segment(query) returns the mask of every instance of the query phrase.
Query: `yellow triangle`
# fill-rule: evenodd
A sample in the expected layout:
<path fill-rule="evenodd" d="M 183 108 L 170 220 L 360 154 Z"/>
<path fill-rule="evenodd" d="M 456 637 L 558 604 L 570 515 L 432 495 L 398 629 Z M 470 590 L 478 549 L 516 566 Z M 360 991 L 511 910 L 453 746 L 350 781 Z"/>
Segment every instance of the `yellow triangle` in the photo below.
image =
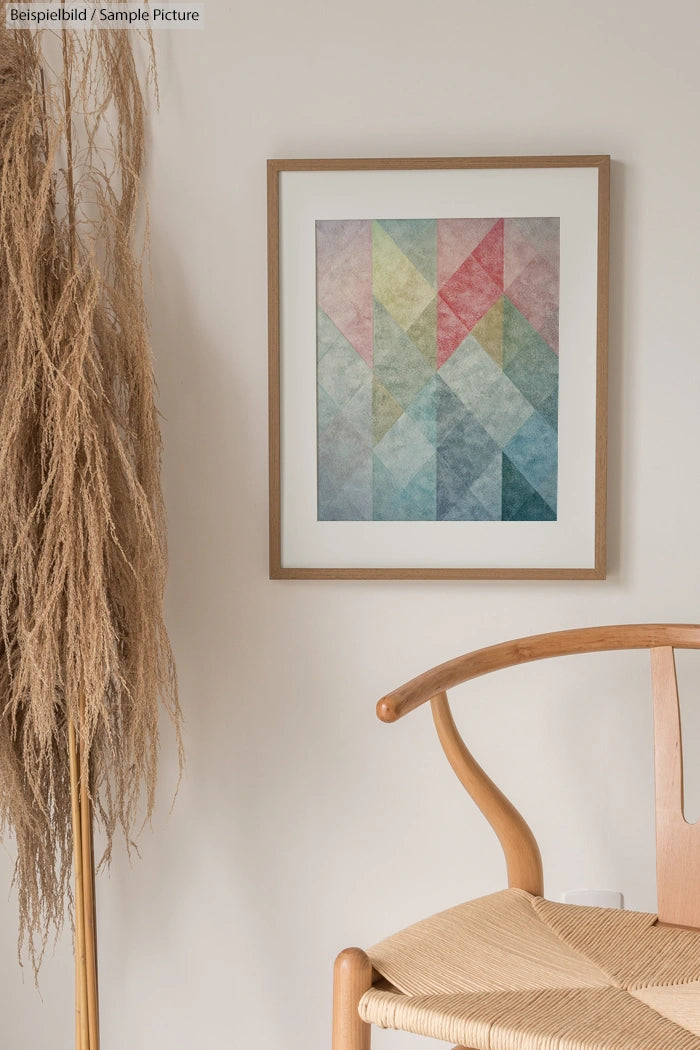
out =
<path fill-rule="evenodd" d="M 435 297 L 435 290 L 389 236 L 376 220 L 373 224 L 373 243 L 372 254 L 373 276 L 373 294 L 405 332 L 419 317 L 427 306 Z"/>
<path fill-rule="evenodd" d="M 503 367 L 503 334 L 504 300 L 502 295 L 474 328 L 472 333 L 482 347 L 501 368 Z"/>
<path fill-rule="evenodd" d="M 373 445 L 377 444 L 403 413 L 403 408 L 380 381 L 374 375 L 373 380 L 373 408 L 372 412 L 373 428 Z"/>

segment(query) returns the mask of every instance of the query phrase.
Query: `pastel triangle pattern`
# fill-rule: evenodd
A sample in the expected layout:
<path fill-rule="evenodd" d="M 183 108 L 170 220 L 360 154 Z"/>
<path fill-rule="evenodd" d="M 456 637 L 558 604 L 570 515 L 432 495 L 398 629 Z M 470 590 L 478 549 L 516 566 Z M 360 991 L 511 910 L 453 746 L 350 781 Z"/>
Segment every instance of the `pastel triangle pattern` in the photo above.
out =
<path fill-rule="evenodd" d="M 317 339 L 317 431 L 318 520 L 323 521 L 551 521 L 557 520 L 559 401 L 559 218 L 558 217 L 325 219 L 316 222 Z"/>

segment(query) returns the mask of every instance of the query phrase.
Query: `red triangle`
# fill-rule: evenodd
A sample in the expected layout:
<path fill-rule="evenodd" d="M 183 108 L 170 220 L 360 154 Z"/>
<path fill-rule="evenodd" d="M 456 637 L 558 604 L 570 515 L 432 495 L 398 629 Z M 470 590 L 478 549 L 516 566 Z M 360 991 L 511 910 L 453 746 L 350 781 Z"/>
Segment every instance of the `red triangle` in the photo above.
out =
<path fill-rule="evenodd" d="M 502 286 L 496 283 L 476 259 L 476 253 L 472 253 L 438 294 L 443 299 L 466 327 L 469 332 L 503 293 Z"/>
<path fill-rule="evenodd" d="M 438 369 L 445 363 L 470 332 L 463 323 L 455 314 L 442 296 L 438 294 L 437 303 L 437 365 Z"/>
<path fill-rule="evenodd" d="M 473 252 L 473 256 L 502 291 L 504 284 L 504 219 L 499 219 Z"/>

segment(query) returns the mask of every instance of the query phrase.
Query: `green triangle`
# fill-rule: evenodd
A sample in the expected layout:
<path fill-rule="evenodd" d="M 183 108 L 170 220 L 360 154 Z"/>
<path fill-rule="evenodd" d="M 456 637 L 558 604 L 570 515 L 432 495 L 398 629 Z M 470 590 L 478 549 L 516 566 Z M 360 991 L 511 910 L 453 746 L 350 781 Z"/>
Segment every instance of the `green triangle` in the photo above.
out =
<path fill-rule="evenodd" d="M 437 350 L 437 296 L 426 308 L 414 323 L 407 329 L 407 334 L 418 348 L 432 368 L 436 368 Z"/>
<path fill-rule="evenodd" d="M 435 373 L 414 343 L 397 323 L 388 311 L 375 298 L 373 311 L 374 333 L 374 373 L 390 393 L 402 406 L 407 407 L 418 393 Z"/>
<path fill-rule="evenodd" d="M 372 391 L 372 416 L 373 446 L 379 442 L 402 414 L 404 410 L 401 406 L 378 379 L 374 375 Z"/>
<path fill-rule="evenodd" d="M 399 248 L 429 282 L 436 288 L 437 276 L 437 219 L 387 219 L 389 220 L 377 220 Z"/>
<path fill-rule="evenodd" d="M 504 344 L 504 297 L 500 297 L 473 329 L 472 333 L 482 347 L 490 356 L 499 367 L 503 368 Z"/>
<path fill-rule="evenodd" d="M 526 319 L 508 298 L 503 296 L 503 355 L 502 366 L 505 370 L 512 362 L 522 349 L 530 344 L 534 336 L 541 339 Z"/>
<path fill-rule="evenodd" d="M 552 349 L 540 335 L 506 298 L 506 308 L 504 312 L 504 356 L 503 371 L 525 397 L 538 411 L 542 411 L 552 426 L 557 428 L 559 359 Z"/>

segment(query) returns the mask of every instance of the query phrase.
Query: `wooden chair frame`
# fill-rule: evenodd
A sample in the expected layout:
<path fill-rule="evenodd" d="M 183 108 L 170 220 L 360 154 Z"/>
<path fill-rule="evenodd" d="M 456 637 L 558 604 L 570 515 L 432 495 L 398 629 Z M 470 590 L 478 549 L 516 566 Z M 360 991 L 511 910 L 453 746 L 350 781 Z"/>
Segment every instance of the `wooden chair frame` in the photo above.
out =
<path fill-rule="evenodd" d="M 697 874 L 700 869 L 700 822 L 690 825 L 684 817 L 682 742 L 674 649 L 700 649 L 700 624 L 642 624 L 584 628 L 530 636 L 477 650 L 435 667 L 383 697 L 376 706 L 379 719 L 390 724 L 429 701 L 440 742 L 454 772 L 494 830 L 505 854 L 509 888 L 519 888 L 537 896 L 543 896 L 543 873 L 539 847 L 528 824 L 471 755 L 455 725 L 446 691 L 464 682 L 501 669 L 552 657 L 605 651 L 650 649 L 654 716 L 657 885 L 658 922 L 663 924 L 700 929 L 700 896 L 697 892 Z M 371 1026 L 359 1017 L 358 1004 L 377 976 L 366 953 L 361 948 L 348 948 L 337 957 L 334 972 L 333 1027 L 333 1050 L 370 1050 Z"/>

